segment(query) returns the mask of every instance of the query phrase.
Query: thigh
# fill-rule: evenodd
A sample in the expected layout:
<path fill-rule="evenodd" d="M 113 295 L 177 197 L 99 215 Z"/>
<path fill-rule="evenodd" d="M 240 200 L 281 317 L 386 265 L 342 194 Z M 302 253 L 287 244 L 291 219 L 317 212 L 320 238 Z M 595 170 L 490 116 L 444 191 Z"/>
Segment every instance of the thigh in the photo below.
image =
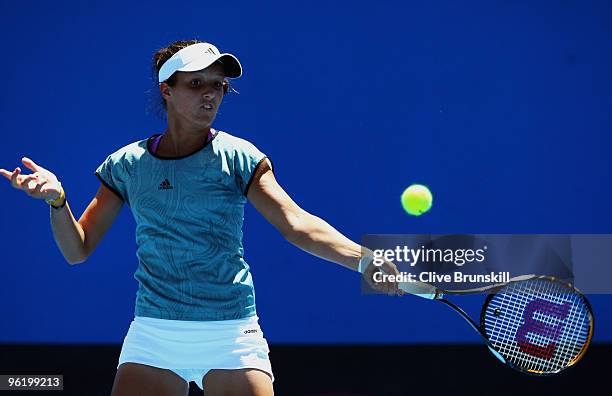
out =
<path fill-rule="evenodd" d="M 188 395 L 189 389 L 189 384 L 182 378 L 170 370 L 158 368 L 146 365 L 134 363 L 124 363 L 119 366 L 116 374 L 111 395 L 112 396 L 184 396 Z"/>
<path fill-rule="evenodd" d="M 210 371 L 205 375 L 203 380 L 204 392 L 205 396 L 273 396 L 274 394 L 271 376 L 266 373 L 258 369 L 253 369 L 247 368 L 245 369 L 234 369 L 230 370 L 216 369 Z"/>

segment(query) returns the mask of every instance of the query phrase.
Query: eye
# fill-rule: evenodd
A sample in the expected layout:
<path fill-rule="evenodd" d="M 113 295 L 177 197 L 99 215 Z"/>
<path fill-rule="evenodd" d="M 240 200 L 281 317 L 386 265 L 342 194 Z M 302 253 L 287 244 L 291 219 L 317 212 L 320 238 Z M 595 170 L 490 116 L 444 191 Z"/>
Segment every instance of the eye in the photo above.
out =
<path fill-rule="evenodd" d="M 216 82 L 215 83 L 215 88 L 222 88 L 223 84 L 222 82 L 218 81 Z"/>
<path fill-rule="evenodd" d="M 190 84 L 192 87 L 196 87 L 200 85 L 200 80 L 196 79 L 192 80 L 191 80 Z"/>

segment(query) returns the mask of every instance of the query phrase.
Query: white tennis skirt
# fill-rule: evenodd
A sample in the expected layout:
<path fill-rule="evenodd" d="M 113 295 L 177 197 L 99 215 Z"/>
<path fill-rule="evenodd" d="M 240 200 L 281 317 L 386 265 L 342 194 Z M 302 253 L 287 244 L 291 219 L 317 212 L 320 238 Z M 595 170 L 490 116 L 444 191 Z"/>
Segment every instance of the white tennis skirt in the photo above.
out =
<path fill-rule="evenodd" d="M 210 321 L 191 321 L 171 320 L 136 316 L 132 322 L 124 340 L 117 367 L 123 363 L 132 362 L 171 370 L 188 382 L 194 381 L 201 389 L 203 376 L 212 369 L 235 369 L 254 368 L 264 371 L 274 380 L 269 357 L 269 349 L 258 322 L 257 316 L 234 320 Z"/>

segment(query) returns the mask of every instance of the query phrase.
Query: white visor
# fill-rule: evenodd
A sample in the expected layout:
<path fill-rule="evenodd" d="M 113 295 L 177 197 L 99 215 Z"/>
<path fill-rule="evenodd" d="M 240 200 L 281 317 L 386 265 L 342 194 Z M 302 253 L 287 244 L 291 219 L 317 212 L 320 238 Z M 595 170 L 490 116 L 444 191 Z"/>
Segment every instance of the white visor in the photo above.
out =
<path fill-rule="evenodd" d="M 188 72 L 202 70 L 206 68 L 218 60 L 223 64 L 225 76 L 231 78 L 239 78 L 242 74 L 242 69 L 239 61 L 234 55 L 226 53 L 221 54 L 215 46 L 209 43 L 197 43 L 184 48 L 180 50 L 164 63 L 160 69 L 158 76 L 158 80 L 160 84 L 168 79 L 177 71 L 183 71 Z"/>

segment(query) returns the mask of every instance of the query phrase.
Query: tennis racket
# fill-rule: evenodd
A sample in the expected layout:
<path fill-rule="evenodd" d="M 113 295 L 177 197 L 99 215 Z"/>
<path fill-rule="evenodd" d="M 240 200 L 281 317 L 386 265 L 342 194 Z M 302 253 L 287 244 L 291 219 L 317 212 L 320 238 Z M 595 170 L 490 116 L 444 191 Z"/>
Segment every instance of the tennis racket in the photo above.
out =
<path fill-rule="evenodd" d="M 514 278 L 508 283 L 487 288 L 489 293 L 483 305 L 480 316 L 480 325 L 471 319 L 465 311 L 444 297 L 445 294 L 464 294 L 475 291 L 445 292 L 425 284 L 402 283 L 398 286 L 403 291 L 443 303 L 461 315 L 474 330 L 480 335 L 494 356 L 507 365 L 521 372 L 539 376 L 554 375 L 574 365 L 584 356 L 593 335 L 594 319 L 588 300 L 570 284 L 562 282 L 552 277 L 528 275 Z"/>

